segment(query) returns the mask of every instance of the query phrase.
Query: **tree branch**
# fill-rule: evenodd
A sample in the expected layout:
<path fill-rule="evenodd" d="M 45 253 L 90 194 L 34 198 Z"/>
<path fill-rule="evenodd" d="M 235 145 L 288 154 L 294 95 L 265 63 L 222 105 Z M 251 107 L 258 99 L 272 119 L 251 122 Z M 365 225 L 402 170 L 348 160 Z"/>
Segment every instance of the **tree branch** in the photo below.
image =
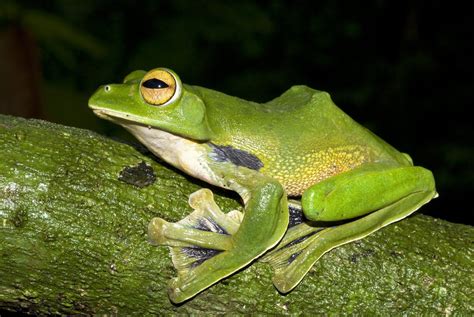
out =
<path fill-rule="evenodd" d="M 256 263 L 205 291 L 193 299 L 179 306 L 170 304 L 166 292 L 167 281 L 175 275 L 167 248 L 151 246 L 147 241 L 146 228 L 149 220 L 158 215 L 170 221 L 178 221 L 192 210 L 187 204 L 188 195 L 206 184 L 197 182 L 139 152 L 131 146 L 107 139 L 92 132 L 35 120 L 28 120 L 0 115 L 0 309 L 42 314 L 103 314 L 135 315 L 180 313 L 305 314 L 353 313 L 362 314 L 473 314 L 473 227 L 451 223 L 421 215 L 417 215 L 385 228 L 365 239 L 333 250 L 323 257 L 294 291 L 287 295 L 280 295 L 271 283 L 271 269 L 263 263 Z M 233 195 L 219 191 L 215 198 L 224 211 L 240 207 Z"/>

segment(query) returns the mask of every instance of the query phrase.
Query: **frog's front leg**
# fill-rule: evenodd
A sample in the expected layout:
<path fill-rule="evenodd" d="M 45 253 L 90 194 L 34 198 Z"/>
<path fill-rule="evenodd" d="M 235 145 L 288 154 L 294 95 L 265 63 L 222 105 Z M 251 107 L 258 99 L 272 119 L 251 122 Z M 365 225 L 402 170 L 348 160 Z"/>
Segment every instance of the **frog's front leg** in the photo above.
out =
<path fill-rule="evenodd" d="M 153 219 L 149 226 L 149 237 L 153 243 L 171 246 L 174 266 L 178 271 L 178 276 L 170 282 L 169 297 L 173 302 L 178 303 L 190 298 L 220 280 L 242 268 L 277 244 L 284 234 L 288 224 L 288 208 L 286 195 L 281 185 L 276 181 L 257 172 L 242 168 L 235 168 L 236 172 L 226 178 L 227 183 L 244 197 L 245 205 L 245 211 L 243 217 L 236 211 L 226 214 L 222 213 L 213 200 L 210 190 L 202 190 L 197 192 L 190 197 L 190 204 L 195 210 L 192 214 L 175 224 L 169 223 L 159 218 Z"/>
<path fill-rule="evenodd" d="M 372 164 L 329 178 L 313 186 L 306 191 L 302 198 L 303 211 L 307 218 L 314 221 L 325 221 L 326 229 L 315 227 L 313 223 L 304 223 L 290 229 L 276 249 L 263 259 L 271 264 L 275 270 L 273 281 L 278 290 L 284 293 L 288 292 L 296 286 L 313 265 L 323 254 L 340 245 L 360 239 L 391 223 L 406 217 L 436 196 L 433 176 L 430 171 L 420 167 L 407 166 L 403 167 L 389 166 L 382 164 Z M 334 225 L 327 222 L 344 220 L 354 218 L 358 220 Z M 363 218 L 356 218 L 366 214 Z"/>

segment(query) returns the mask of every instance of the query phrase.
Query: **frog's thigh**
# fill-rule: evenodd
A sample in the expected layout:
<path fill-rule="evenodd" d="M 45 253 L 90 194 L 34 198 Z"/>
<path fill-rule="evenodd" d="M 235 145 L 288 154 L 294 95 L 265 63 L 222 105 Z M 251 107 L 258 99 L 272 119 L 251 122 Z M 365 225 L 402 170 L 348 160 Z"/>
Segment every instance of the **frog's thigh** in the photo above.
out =
<path fill-rule="evenodd" d="M 153 243 L 170 246 L 174 265 L 178 272 L 178 277 L 172 280 L 170 284 L 169 295 L 173 302 L 181 302 L 195 295 L 220 280 L 242 268 L 276 244 L 284 234 L 288 224 L 288 210 L 286 196 L 281 185 L 275 181 L 262 176 L 257 176 L 249 180 L 239 180 L 239 185 L 249 189 L 250 198 L 246 205 L 244 216 L 235 210 L 225 215 L 215 203 L 209 190 L 201 190 L 193 194 L 190 198 L 190 204 L 195 210 L 192 214 L 175 224 L 167 222 L 159 218 L 153 219 L 149 226 L 149 236 Z"/>
<path fill-rule="evenodd" d="M 275 270 L 273 281 L 276 287 L 283 293 L 288 292 L 298 284 L 316 261 L 325 253 L 336 247 L 346 243 L 360 239 L 391 223 L 406 217 L 433 198 L 436 194 L 434 187 L 434 181 L 430 171 L 417 167 L 403 167 L 390 170 L 379 170 L 385 176 L 377 179 L 372 177 L 373 183 L 367 185 L 375 194 L 362 190 L 357 186 L 352 187 L 360 194 L 369 195 L 373 198 L 380 196 L 376 203 L 366 205 L 355 202 L 356 197 L 347 191 L 335 189 L 336 184 L 330 187 L 336 191 L 332 193 L 347 194 L 347 197 L 339 197 L 342 207 L 349 208 L 342 211 L 343 215 L 350 211 L 351 204 L 346 201 L 348 199 L 353 201 L 353 205 L 358 208 L 356 215 L 373 211 L 372 213 L 360 219 L 337 226 L 324 229 L 314 227 L 313 229 L 307 224 L 303 223 L 289 230 L 276 250 L 266 257 Z M 386 177 L 393 177 L 398 180 L 403 191 L 393 187 L 397 182 L 391 181 Z M 385 194 L 390 190 L 395 191 L 398 195 Z M 360 196 L 359 200 L 367 200 L 366 196 Z M 353 179 L 361 181 L 355 174 Z M 288 238 L 291 233 L 296 239 Z M 404 169 L 403 173 L 396 169 Z M 330 202 L 327 206 L 334 207 Z M 369 206 L 373 210 L 367 210 Z"/>
<path fill-rule="evenodd" d="M 304 214 L 308 219 L 316 221 L 335 221 L 355 218 L 387 206 L 415 192 L 422 191 L 434 191 L 434 180 L 431 172 L 421 167 L 408 166 L 400 167 L 392 167 L 381 164 L 369 164 L 356 169 L 327 179 L 311 187 L 303 193 L 302 202 Z"/>

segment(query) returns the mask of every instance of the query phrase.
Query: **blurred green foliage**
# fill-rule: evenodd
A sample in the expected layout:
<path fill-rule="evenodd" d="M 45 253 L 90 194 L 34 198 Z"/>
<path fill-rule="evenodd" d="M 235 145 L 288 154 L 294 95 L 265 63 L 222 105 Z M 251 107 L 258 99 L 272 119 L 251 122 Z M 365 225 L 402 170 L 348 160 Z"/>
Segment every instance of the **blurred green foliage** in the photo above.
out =
<path fill-rule="evenodd" d="M 336 103 L 353 117 L 399 149 L 411 154 L 416 163 L 433 170 L 441 197 L 423 208 L 423 212 L 453 221 L 471 223 L 469 198 L 473 193 L 474 171 L 473 167 L 472 124 L 466 108 L 472 104 L 473 9 L 469 2 L 450 6 L 440 1 L 421 1 L 401 2 L 378 0 L 359 2 L 319 1 L 248 1 L 186 0 L 158 1 L 93 0 L 15 1 L 4 0 L 0 6 L 0 27 L 17 22 L 33 33 L 41 50 L 43 102 L 48 120 L 65 124 L 94 129 L 115 136 L 119 128 L 95 119 L 86 106 L 88 96 L 101 84 L 120 81 L 129 71 L 164 66 L 174 69 L 184 82 L 203 86 L 255 101 L 265 101 L 276 97 L 293 84 L 303 84 L 330 92 Z"/>

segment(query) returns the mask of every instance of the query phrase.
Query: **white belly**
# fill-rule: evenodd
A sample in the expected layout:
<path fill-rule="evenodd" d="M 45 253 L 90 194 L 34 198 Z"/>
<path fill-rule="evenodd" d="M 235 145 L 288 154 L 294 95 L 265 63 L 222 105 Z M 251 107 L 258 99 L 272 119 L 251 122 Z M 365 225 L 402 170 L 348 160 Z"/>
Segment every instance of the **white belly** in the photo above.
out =
<path fill-rule="evenodd" d="M 161 158 L 170 164 L 183 171 L 187 174 L 211 184 L 221 187 L 225 187 L 222 179 L 216 175 L 210 168 L 208 164 L 208 150 L 204 145 L 176 135 L 160 130 L 140 125 L 128 125 L 122 125 L 129 131 L 144 145 L 153 153 Z"/>

